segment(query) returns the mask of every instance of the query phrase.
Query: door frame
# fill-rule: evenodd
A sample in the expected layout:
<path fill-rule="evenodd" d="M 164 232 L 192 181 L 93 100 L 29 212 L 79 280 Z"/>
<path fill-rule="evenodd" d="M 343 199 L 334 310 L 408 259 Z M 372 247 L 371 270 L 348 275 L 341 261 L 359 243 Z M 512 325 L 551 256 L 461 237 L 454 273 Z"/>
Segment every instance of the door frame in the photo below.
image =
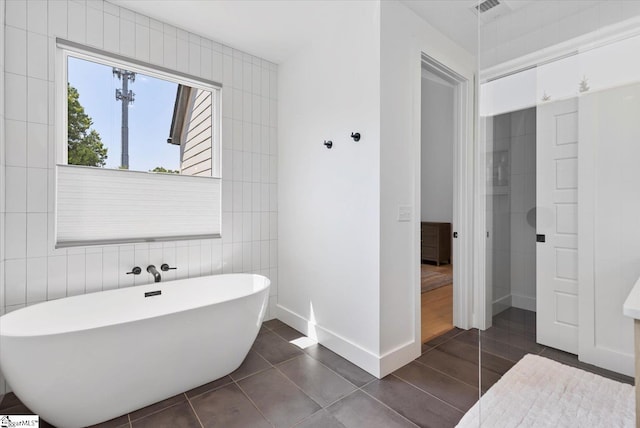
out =
<path fill-rule="evenodd" d="M 423 52 L 421 58 L 421 69 L 426 69 L 450 83 L 454 89 L 454 121 L 453 174 L 453 232 L 457 232 L 458 238 L 452 240 L 453 278 L 453 325 L 463 329 L 468 329 L 475 325 L 473 314 L 473 230 L 474 180 L 473 168 L 474 132 L 474 85 L 460 73 L 448 67 Z M 420 290 L 421 247 L 417 245 L 415 258 L 418 262 L 417 286 Z M 418 202 L 414 206 L 421 207 L 421 172 L 416 177 Z M 418 172 L 422 167 L 421 162 L 422 140 L 418 156 Z M 421 218 L 419 213 L 417 217 L 419 223 Z"/>

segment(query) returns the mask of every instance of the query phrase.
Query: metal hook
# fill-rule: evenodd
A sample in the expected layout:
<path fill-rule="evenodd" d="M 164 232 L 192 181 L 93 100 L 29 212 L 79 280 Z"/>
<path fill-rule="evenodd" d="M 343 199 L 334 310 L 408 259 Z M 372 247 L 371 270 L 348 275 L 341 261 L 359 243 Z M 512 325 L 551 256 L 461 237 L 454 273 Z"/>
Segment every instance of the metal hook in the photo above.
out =
<path fill-rule="evenodd" d="M 325 139 L 324 144 L 328 149 L 331 149 L 333 144 L 334 143 L 330 140 L 326 141 Z"/>
<path fill-rule="evenodd" d="M 361 137 L 360 133 L 357 132 L 355 133 L 352 132 L 351 135 L 351 139 L 352 137 L 354 141 L 357 142 L 359 141 Z"/>

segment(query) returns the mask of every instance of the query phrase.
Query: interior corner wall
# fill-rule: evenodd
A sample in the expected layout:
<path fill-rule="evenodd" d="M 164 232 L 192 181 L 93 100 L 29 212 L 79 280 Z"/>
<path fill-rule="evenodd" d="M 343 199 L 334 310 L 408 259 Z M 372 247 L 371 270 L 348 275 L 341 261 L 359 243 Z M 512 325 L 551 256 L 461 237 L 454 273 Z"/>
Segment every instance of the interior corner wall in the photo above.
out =
<path fill-rule="evenodd" d="M 0 163 L 0 208 L 0 242 L 4 251 L 0 255 L 0 315 L 30 305 L 63 297 L 153 282 L 151 275 L 125 275 L 134 266 L 168 263 L 178 269 L 162 274 L 164 280 L 201 276 L 210 274 L 243 272 L 264 274 L 271 279 L 268 319 L 274 315 L 278 287 L 277 220 L 277 65 L 262 59 L 110 3 L 101 1 L 80 2 L 63 0 L 35 1 L 0 1 L 4 15 L 2 31 L 7 43 L 0 43 L 4 51 L 2 79 L 4 114 Z M 222 239 L 193 240 L 55 249 L 54 237 L 55 163 L 55 73 L 56 37 L 197 77 L 222 83 Z M 0 394 L 5 391 L 5 383 L 0 376 Z"/>
<path fill-rule="evenodd" d="M 279 275 L 278 318 L 317 339 L 324 345 L 375 375 L 379 374 L 379 225 L 380 153 L 379 130 L 380 106 L 379 85 L 379 2 L 328 2 L 326 16 L 322 16 L 324 32 L 315 36 L 313 42 L 279 65 L 278 97 L 279 101 L 278 179 L 279 223 Z M 350 138 L 351 132 L 359 132 L 362 138 L 357 142 Z M 333 146 L 330 150 L 322 143 L 331 139 Z"/>
<path fill-rule="evenodd" d="M 453 173 L 454 119 L 454 87 L 445 83 L 440 83 L 423 76 L 421 90 L 421 221 L 453 223 Z"/>
<path fill-rule="evenodd" d="M 420 354 L 420 303 L 419 294 L 420 284 L 419 261 L 420 231 L 420 138 L 421 54 L 425 53 L 473 82 L 475 60 L 473 56 L 440 33 L 400 2 L 382 2 L 381 12 L 380 97 L 380 276 L 380 337 L 381 375 L 385 375 L 415 358 Z M 399 207 L 411 207 L 414 212 L 410 222 L 398 222 Z"/>

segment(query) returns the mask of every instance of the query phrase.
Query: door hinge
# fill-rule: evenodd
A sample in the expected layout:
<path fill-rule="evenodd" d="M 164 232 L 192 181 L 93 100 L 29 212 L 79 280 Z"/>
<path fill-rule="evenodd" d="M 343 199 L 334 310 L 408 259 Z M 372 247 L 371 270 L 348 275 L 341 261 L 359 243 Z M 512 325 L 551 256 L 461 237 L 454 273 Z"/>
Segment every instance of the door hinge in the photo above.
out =
<path fill-rule="evenodd" d="M 542 234 L 537 234 L 536 237 L 536 242 L 546 242 L 546 235 Z"/>

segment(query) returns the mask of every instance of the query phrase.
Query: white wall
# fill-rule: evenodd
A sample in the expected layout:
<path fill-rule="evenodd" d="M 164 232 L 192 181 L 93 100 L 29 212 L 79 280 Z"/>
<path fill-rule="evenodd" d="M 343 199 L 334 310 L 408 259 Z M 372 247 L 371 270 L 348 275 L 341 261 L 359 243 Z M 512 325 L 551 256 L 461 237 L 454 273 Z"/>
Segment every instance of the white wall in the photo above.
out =
<path fill-rule="evenodd" d="M 420 351 L 420 309 L 419 305 L 420 223 L 419 205 L 420 191 L 420 152 L 421 52 L 426 54 L 473 82 L 474 58 L 440 33 L 399 2 L 382 2 L 381 15 L 380 116 L 381 122 L 380 141 L 380 354 L 383 358 L 381 373 L 386 374 L 416 357 Z M 397 222 L 399 206 L 412 206 L 414 214 L 411 222 Z M 462 182 L 467 181 L 473 170 L 471 163 L 461 172 Z M 464 228 L 459 231 L 462 239 L 471 239 L 471 230 L 466 237 Z M 473 144 L 470 138 L 464 150 Z"/>
<path fill-rule="evenodd" d="M 422 77 L 421 99 L 421 220 L 424 221 L 453 223 L 453 157 L 454 135 L 454 90 L 452 86 L 444 82 L 440 83 L 428 77 Z"/>
<path fill-rule="evenodd" d="M 379 6 L 377 2 L 335 2 L 339 10 L 326 17 L 326 33 L 279 66 L 279 145 L 278 149 L 279 179 L 279 281 L 278 318 L 311 335 L 316 335 L 322 343 L 374 374 L 378 374 L 379 336 L 379 176 L 380 153 L 379 130 L 380 111 L 379 90 Z M 362 139 L 356 143 L 349 137 L 352 132 L 361 132 Z M 333 148 L 329 150 L 323 145 L 323 140 L 333 140 Z"/>
<path fill-rule="evenodd" d="M 338 2 L 339 12 L 325 17 L 327 32 L 279 66 L 279 273 L 278 318 L 317 338 L 320 342 L 377 376 L 383 376 L 417 357 L 420 351 L 419 310 L 419 239 L 421 52 L 427 52 L 434 58 L 473 80 L 474 59 L 398 2 Z M 414 214 L 411 222 L 397 222 L 398 206 L 411 206 Z M 362 133 L 362 140 L 355 144 L 348 136 L 355 131 Z M 334 148 L 328 151 L 321 143 L 326 139 L 334 140 Z"/>
<path fill-rule="evenodd" d="M 1 33 L 7 37 L 7 46 L 14 46 L 3 55 L 6 89 L 4 101 L 8 114 L 4 119 L 6 143 L 0 157 L 6 164 L 6 176 L 0 191 L 5 194 L 0 210 L 2 225 L 0 247 L 8 250 L 0 255 L 0 311 L 0 315 L 39 302 L 77 294 L 147 283 L 151 281 L 150 275 L 125 275 L 133 266 L 166 263 L 177 266 L 179 270 L 163 273 L 163 280 L 231 272 L 254 272 L 268 275 L 272 281 L 270 308 L 274 307 L 277 297 L 277 115 L 277 65 L 103 1 L 80 2 L 60 0 L 24 2 L 11 0 L 6 2 L 6 24 Z M 222 239 L 63 249 L 54 249 L 54 163 L 56 124 L 54 119 L 55 37 L 91 46 L 128 57 L 222 83 L 222 173 L 223 177 L 222 224 Z M 4 382 L 0 382 L 0 394 L 4 389 Z"/>

